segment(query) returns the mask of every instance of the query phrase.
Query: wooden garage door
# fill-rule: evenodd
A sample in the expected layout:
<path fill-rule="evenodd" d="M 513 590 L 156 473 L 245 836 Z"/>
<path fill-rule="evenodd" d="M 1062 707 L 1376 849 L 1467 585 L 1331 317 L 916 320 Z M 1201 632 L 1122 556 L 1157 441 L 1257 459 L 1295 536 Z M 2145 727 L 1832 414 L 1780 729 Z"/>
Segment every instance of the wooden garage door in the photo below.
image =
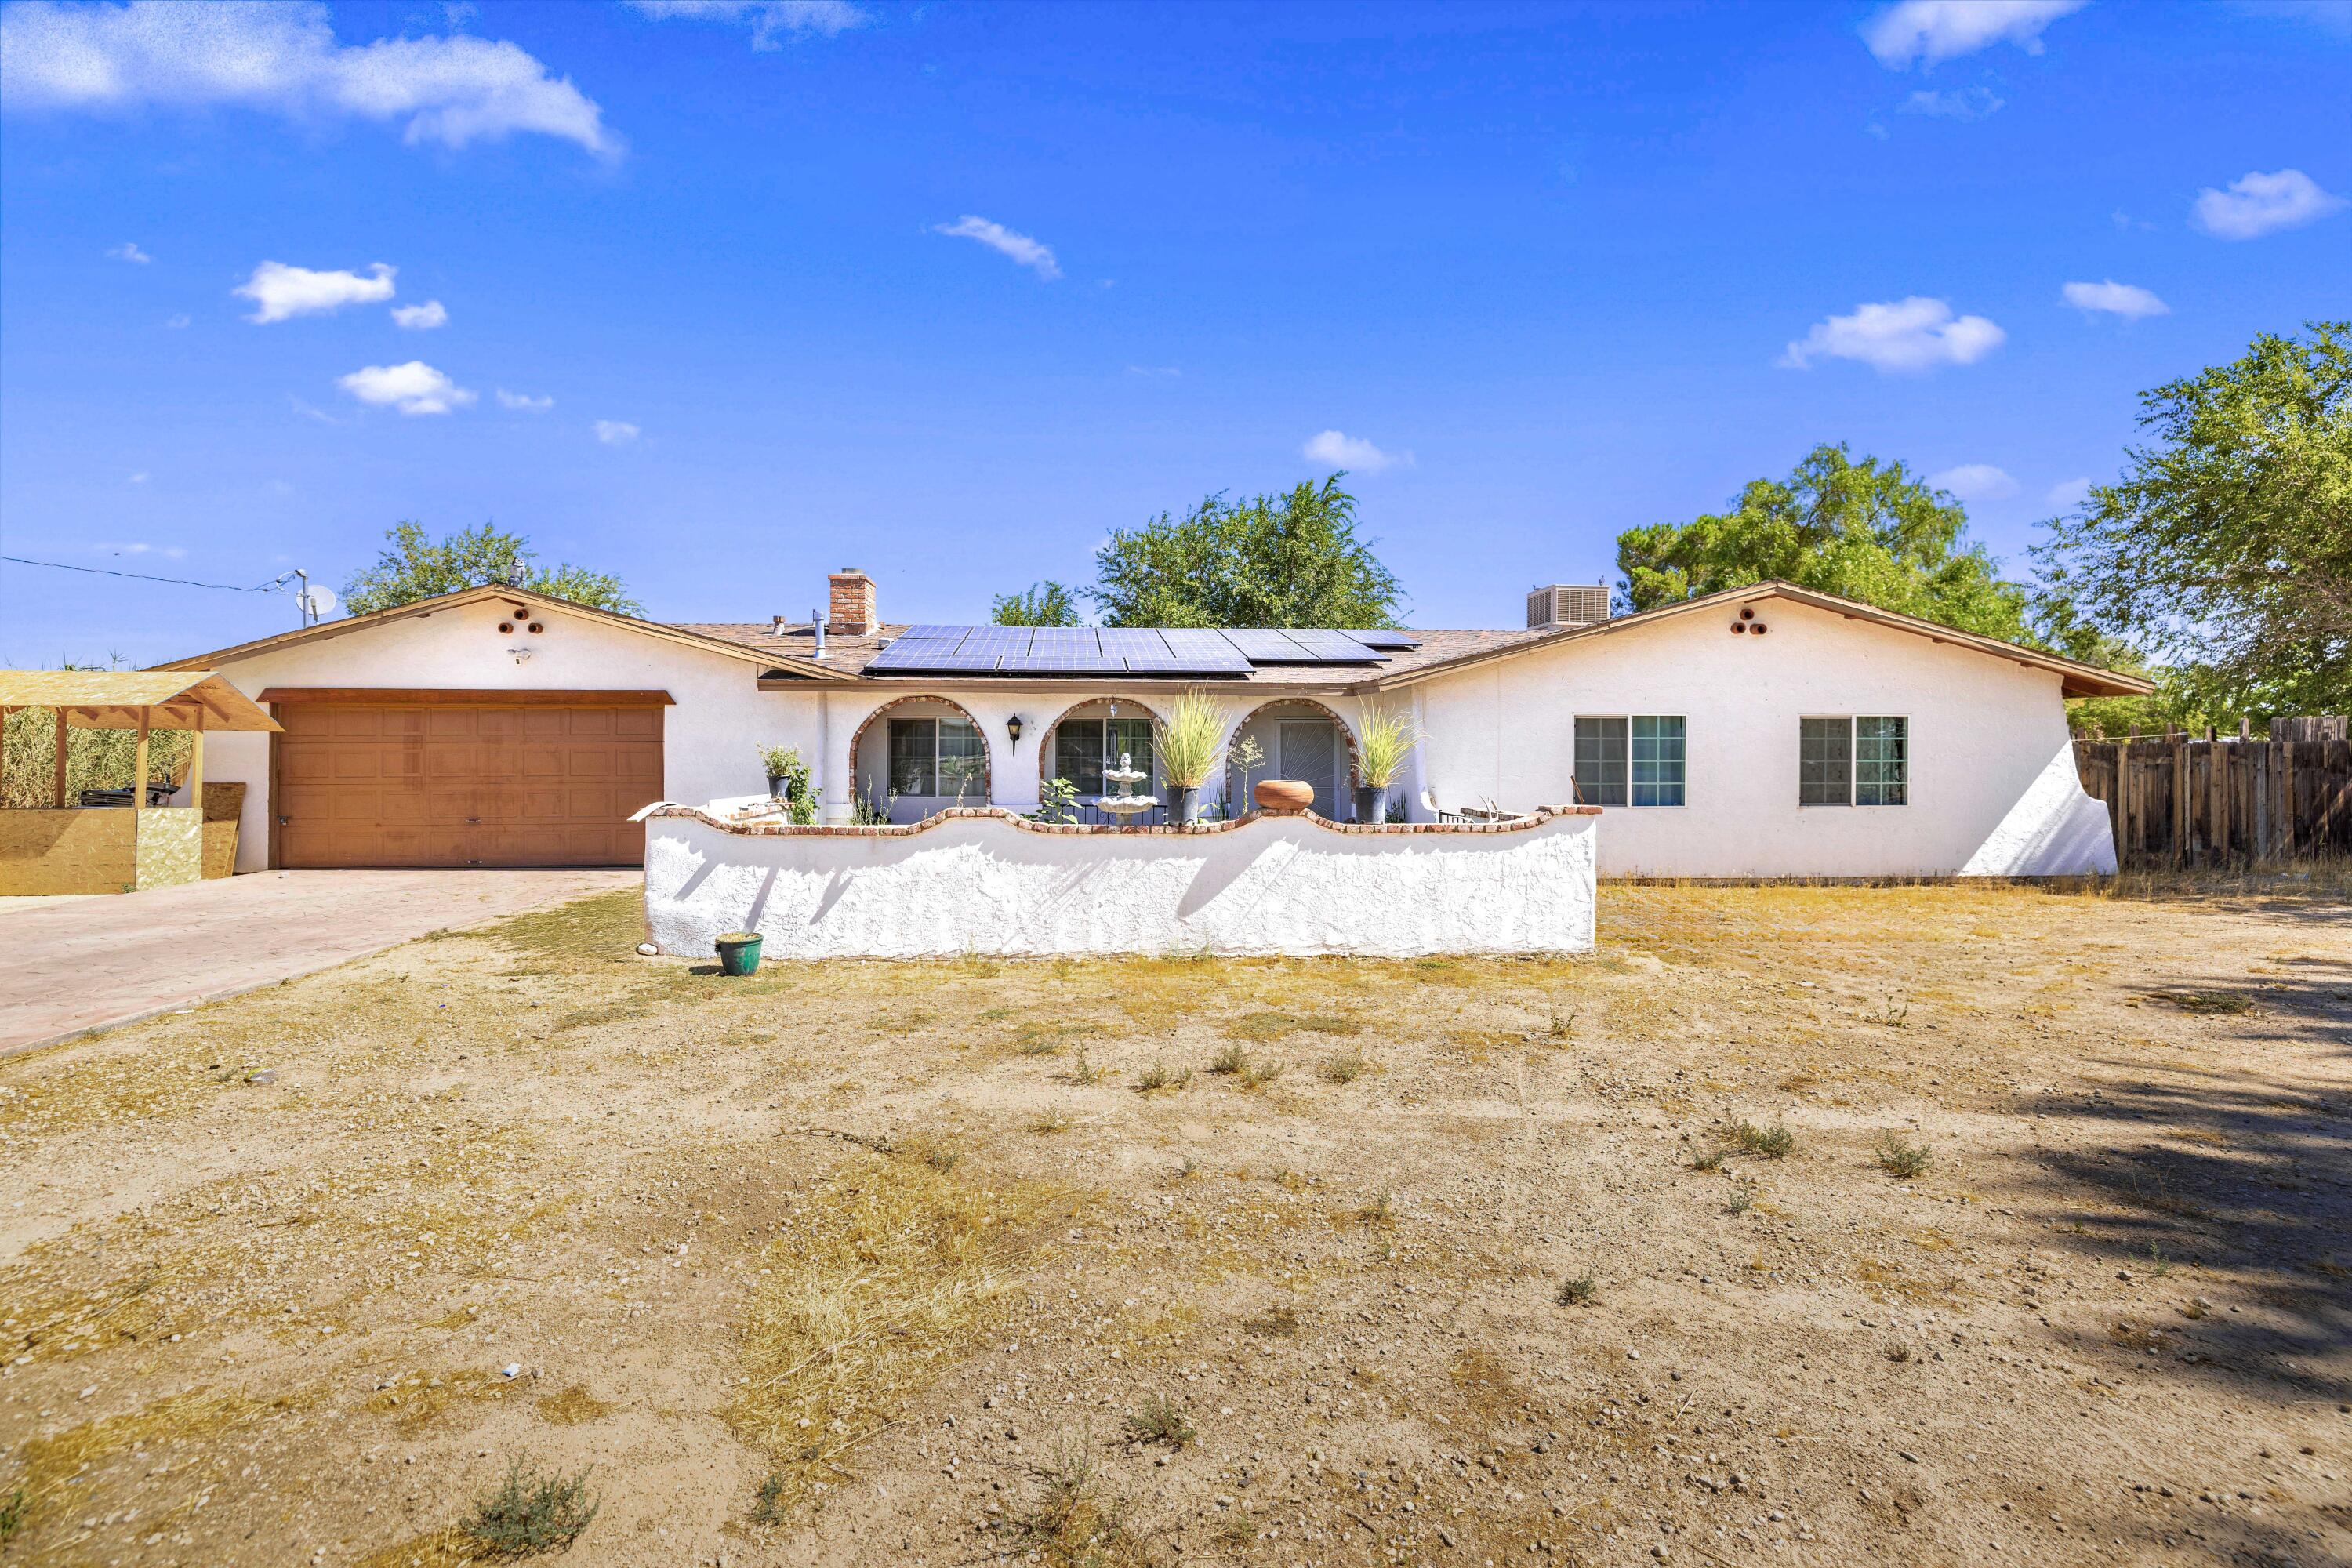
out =
<path fill-rule="evenodd" d="M 627 816 L 663 795 L 663 708 L 650 705 L 501 705 L 466 701 L 397 700 L 280 702 L 276 789 L 279 865 L 290 868 L 634 865 L 642 863 L 644 830 Z"/>

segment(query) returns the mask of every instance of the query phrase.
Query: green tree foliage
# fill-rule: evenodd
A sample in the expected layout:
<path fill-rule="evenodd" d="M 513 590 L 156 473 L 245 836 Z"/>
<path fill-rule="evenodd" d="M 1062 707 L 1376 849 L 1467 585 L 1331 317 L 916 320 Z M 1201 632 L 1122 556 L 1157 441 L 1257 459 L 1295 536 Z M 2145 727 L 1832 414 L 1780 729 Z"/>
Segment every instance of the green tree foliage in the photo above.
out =
<path fill-rule="evenodd" d="M 2000 576 L 1998 564 L 1982 545 L 1966 541 L 1966 514 L 1958 501 L 1913 477 L 1902 463 L 1853 458 L 1844 445 L 1816 447 L 1785 480 L 1756 479 L 1746 486 L 1730 511 L 1628 530 L 1618 538 L 1619 596 L 1625 608 L 1642 610 L 1775 578 L 1982 635 L 2014 641 L 2030 641 L 2027 591 Z"/>
<path fill-rule="evenodd" d="M 508 584 L 583 605 L 635 615 L 643 607 L 628 596 L 618 577 L 566 563 L 549 568 L 534 566 L 535 553 L 522 536 L 498 531 L 488 524 L 455 532 L 436 542 L 415 522 L 404 521 L 386 532 L 390 544 L 375 563 L 346 583 L 342 595 L 349 613 L 362 615 L 485 584 Z"/>
<path fill-rule="evenodd" d="M 1097 553 L 1098 584 L 1090 593 L 1108 625 L 1117 626 L 1376 627 L 1393 625 L 1402 586 L 1356 531 L 1356 499 L 1339 485 L 1344 474 L 1335 473 L 1319 485 L 1304 481 L 1287 492 L 1232 502 L 1222 494 L 1208 497 L 1180 520 L 1165 512 L 1139 529 L 1116 531 Z"/>
<path fill-rule="evenodd" d="M 2053 520 L 2034 553 L 2051 600 L 2063 601 L 2087 634 L 2130 641 L 2166 659 L 2165 690 L 2177 709 L 2201 711 L 2210 721 L 2352 710 L 2352 321 L 2307 323 L 2308 338 L 2259 335 L 2242 358 L 2143 393 L 2140 423 L 2155 442 L 2130 449 L 2119 481 L 2095 489 L 2076 512 Z"/>
<path fill-rule="evenodd" d="M 1060 582 L 1047 580 L 1020 593 L 995 596 L 992 601 L 992 620 L 994 625 L 1009 626 L 1075 626 L 1080 624 L 1079 613 L 1071 591 Z"/>

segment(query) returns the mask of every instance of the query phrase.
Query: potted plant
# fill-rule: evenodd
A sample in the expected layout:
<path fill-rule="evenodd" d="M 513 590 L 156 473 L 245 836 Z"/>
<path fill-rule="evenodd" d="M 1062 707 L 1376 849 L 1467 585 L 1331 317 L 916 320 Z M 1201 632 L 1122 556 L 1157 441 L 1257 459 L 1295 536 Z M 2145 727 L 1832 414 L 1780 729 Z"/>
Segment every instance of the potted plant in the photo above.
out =
<path fill-rule="evenodd" d="M 730 931 L 719 935 L 714 941 L 722 975 L 737 977 L 748 976 L 756 973 L 761 960 L 762 939 L 760 933 L 749 931 Z"/>
<path fill-rule="evenodd" d="M 771 745 L 759 748 L 766 773 L 771 797 L 780 800 L 796 801 L 807 794 L 812 771 L 794 747 Z"/>
<path fill-rule="evenodd" d="M 1223 718 L 1216 704 L 1200 693 L 1187 693 L 1172 706 L 1166 721 L 1155 721 L 1155 742 L 1160 766 L 1176 796 L 1177 820 L 1186 826 L 1198 824 L 1201 789 L 1206 779 L 1217 773 L 1223 755 Z"/>
<path fill-rule="evenodd" d="M 1356 792 L 1356 815 L 1358 822 L 1378 824 L 1385 821 L 1388 815 L 1388 792 L 1417 741 L 1408 719 L 1382 709 L 1367 710 L 1359 727 L 1358 744 L 1360 782 Z"/>

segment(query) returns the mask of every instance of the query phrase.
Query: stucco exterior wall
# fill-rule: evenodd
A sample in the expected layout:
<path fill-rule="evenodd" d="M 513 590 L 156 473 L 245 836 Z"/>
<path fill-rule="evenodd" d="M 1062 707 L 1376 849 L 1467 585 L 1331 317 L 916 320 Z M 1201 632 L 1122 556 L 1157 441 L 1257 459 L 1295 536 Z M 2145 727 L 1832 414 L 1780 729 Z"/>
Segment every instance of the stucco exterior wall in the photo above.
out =
<path fill-rule="evenodd" d="M 1582 952 L 1593 945 L 1596 816 L 1570 814 L 1499 831 L 1342 831 L 1308 817 L 1255 816 L 1221 830 L 1192 833 L 1054 832 L 992 812 L 941 816 L 915 830 L 743 834 L 693 816 L 656 816 L 646 823 L 646 908 L 652 938 L 666 952 L 707 957 L 722 931 L 757 930 L 772 958 L 1214 952 L 1390 956 Z"/>
<path fill-rule="evenodd" d="M 697 801 L 766 792 L 757 748 L 765 743 L 797 745 L 812 759 L 823 753 L 822 714 L 813 694 L 761 693 L 756 664 L 560 614 L 543 616 L 543 633 L 500 635 L 496 627 L 508 616 L 496 603 L 467 605 L 273 650 L 220 667 L 220 672 L 249 698 L 270 687 L 515 689 L 667 689 L 676 703 L 664 713 L 665 795 Z M 267 734 L 223 733 L 206 738 L 205 777 L 247 783 L 236 862 L 240 872 L 266 867 L 271 810 Z M 519 664 L 509 649 L 527 647 L 531 657 Z"/>
<path fill-rule="evenodd" d="M 2053 673 L 1782 600 L 1757 606 L 1769 636 L 1729 635 L 1736 610 L 1675 618 L 1495 662 L 1413 687 L 1424 736 L 1420 769 L 1443 805 L 1496 801 L 1508 810 L 1569 798 L 1577 715 L 1676 714 L 1686 717 L 1686 805 L 1611 808 L 1600 860 L 1601 874 L 1686 876 L 2050 875 L 2114 870 L 2116 854 L 2105 813 L 2075 779 L 2059 678 Z M 1909 719 L 1909 805 L 1876 807 L 1799 805 L 1799 720 L 1803 716 L 1899 715 Z"/>

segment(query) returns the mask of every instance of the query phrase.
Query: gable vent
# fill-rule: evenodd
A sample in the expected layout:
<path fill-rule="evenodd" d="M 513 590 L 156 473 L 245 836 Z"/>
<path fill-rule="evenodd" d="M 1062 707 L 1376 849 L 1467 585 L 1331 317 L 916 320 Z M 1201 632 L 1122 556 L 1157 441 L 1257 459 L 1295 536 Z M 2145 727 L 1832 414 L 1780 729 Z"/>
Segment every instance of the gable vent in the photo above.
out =
<path fill-rule="evenodd" d="M 1610 590 L 1604 585 L 1553 585 L 1535 587 L 1527 598 L 1527 625 L 1529 629 L 1557 629 L 1594 624 L 1610 618 Z"/>

